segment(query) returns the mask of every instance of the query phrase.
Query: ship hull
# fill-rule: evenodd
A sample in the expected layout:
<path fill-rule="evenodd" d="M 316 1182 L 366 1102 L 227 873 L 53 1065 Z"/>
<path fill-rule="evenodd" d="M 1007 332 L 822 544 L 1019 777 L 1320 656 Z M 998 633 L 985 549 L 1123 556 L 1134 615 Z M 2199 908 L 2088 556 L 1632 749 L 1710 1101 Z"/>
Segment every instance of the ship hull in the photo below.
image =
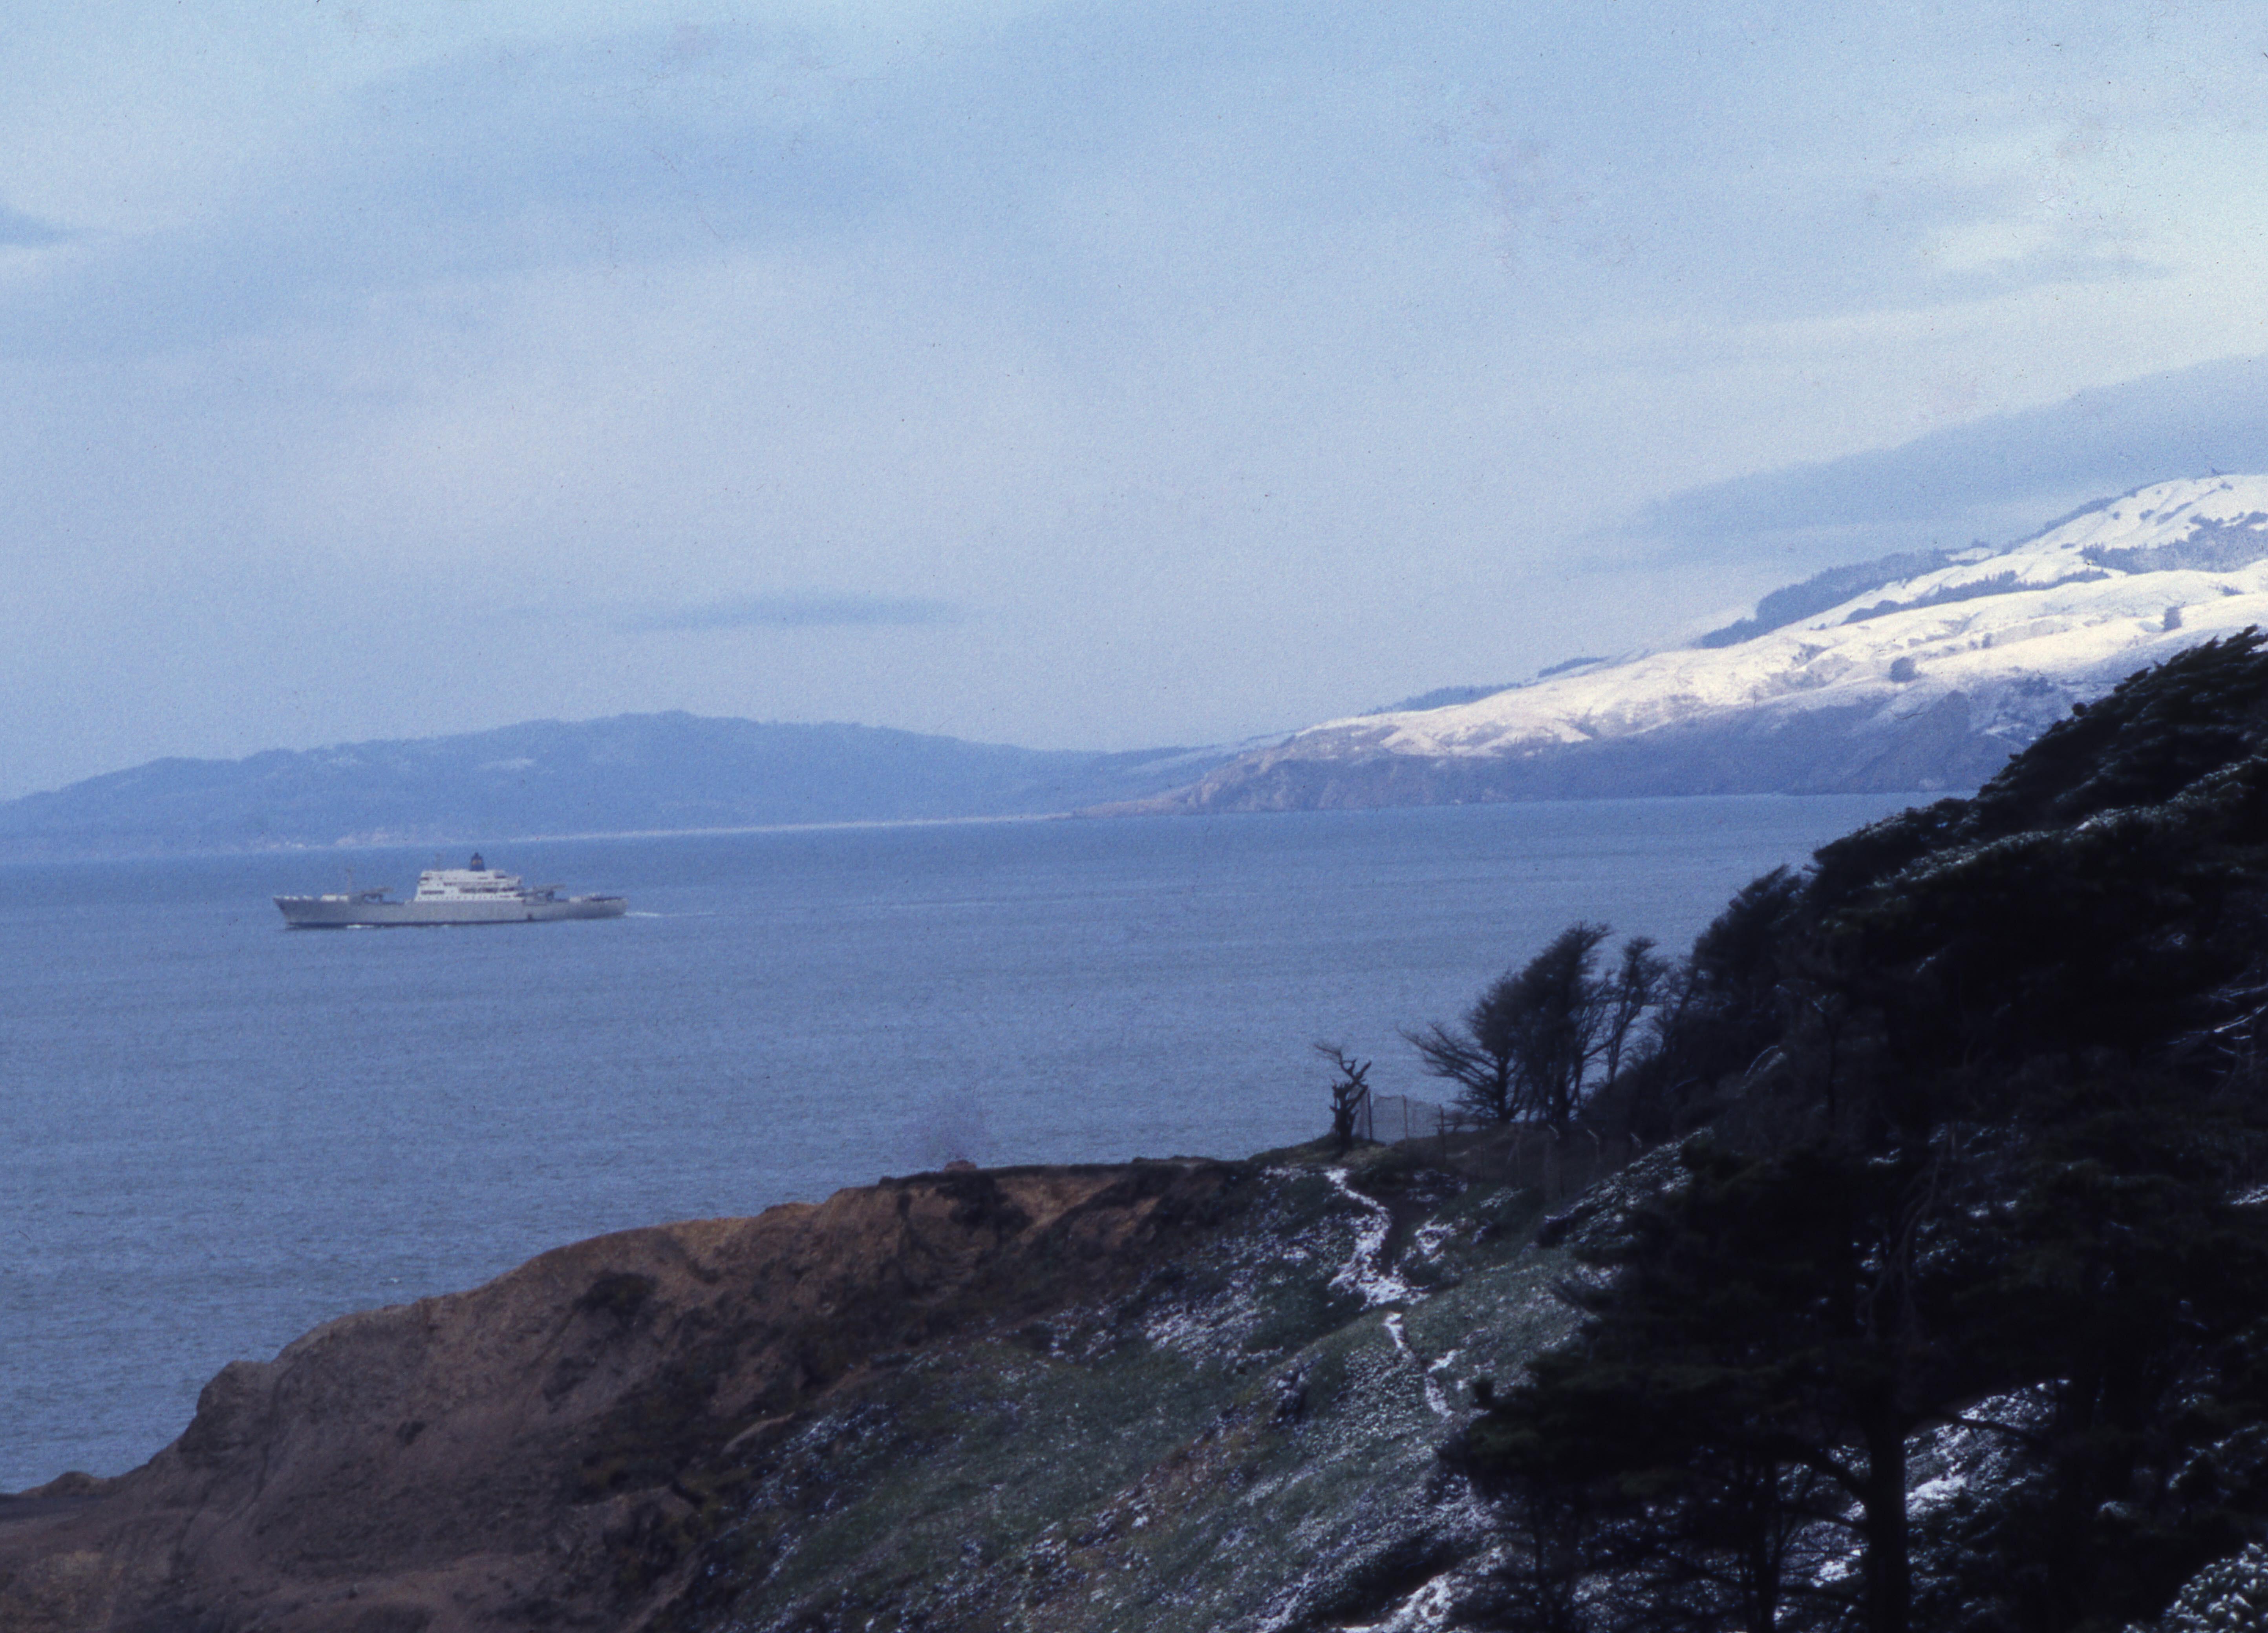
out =
<path fill-rule="evenodd" d="M 372 901 L 342 898 L 277 896 L 274 899 L 289 928 L 409 927 L 533 923 L 619 917 L 626 911 L 627 902 L 621 897 L 591 897 L 549 901 Z"/>

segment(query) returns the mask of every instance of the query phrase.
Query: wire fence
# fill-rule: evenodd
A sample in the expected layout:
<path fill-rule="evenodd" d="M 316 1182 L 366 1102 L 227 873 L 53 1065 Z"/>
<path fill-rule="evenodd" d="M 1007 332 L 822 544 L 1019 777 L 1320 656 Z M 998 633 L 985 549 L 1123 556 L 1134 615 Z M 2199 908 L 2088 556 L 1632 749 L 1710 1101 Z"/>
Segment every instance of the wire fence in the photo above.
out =
<path fill-rule="evenodd" d="M 1469 1123 L 1469 1118 L 1455 1109 L 1404 1096 L 1372 1093 L 1365 1097 L 1358 1114 L 1357 1136 L 1388 1144 L 1422 1138 L 1437 1138 L 1446 1133 L 1460 1131 Z"/>
<path fill-rule="evenodd" d="M 1357 1113 L 1357 1136 L 1386 1144 L 1408 1145 L 1426 1159 L 1470 1177 L 1534 1189 L 1550 1207 L 1625 1166 L 1646 1149 L 1641 1141 L 1578 1129 L 1563 1135 L 1539 1122 L 1489 1123 L 1462 1108 L 1397 1095 L 1367 1095 Z"/>

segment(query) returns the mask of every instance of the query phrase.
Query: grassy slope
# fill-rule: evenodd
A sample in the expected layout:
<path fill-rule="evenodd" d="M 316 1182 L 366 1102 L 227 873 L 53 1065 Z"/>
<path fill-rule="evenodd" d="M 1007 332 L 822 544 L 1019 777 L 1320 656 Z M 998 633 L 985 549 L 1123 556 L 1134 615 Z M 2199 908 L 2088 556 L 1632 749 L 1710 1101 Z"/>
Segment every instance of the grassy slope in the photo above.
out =
<path fill-rule="evenodd" d="M 1572 1268 L 1565 1251 L 1529 1245 L 1534 1199 L 1413 1169 L 1397 1155 L 1373 1150 L 1354 1163 L 1353 1182 L 1392 1203 L 1402 1296 L 1367 1305 L 1340 1276 L 1361 1254 L 1344 1194 L 1315 1166 L 1278 1166 L 1266 1206 L 1127 1295 L 1020 1332 L 913 1359 L 779 1432 L 760 1486 L 708 1542 L 659 1621 L 673 1629 L 803 1629 L 915 1625 L 935 1629 L 1153 1629 L 1322 1626 L 1367 1619 L 1490 1543 L 1485 1521 L 1435 1457 L 1451 1422 L 1464 1420 L 1473 1376 L 1506 1377 L 1570 1326 L 1551 1284 Z"/>

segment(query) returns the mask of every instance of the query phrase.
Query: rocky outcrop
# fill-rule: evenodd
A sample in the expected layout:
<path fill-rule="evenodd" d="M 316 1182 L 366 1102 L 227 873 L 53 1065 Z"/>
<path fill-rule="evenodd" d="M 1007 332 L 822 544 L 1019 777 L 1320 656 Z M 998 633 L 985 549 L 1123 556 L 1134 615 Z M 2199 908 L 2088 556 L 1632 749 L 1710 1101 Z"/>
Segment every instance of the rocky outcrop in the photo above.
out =
<path fill-rule="evenodd" d="M 144 1467 L 110 1482 L 77 1476 L 0 1503 L 0 1630 L 278 1629 L 279 1633 L 440 1633 L 479 1628 L 1196 1628 L 1321 1626 L 1395 1602 L 1487 1542 L 1435 1453 L 1471 1369 L 1505 1371 L 1565 1327 L 1548 1289 L 1557 1255 L 1521 1250 L 1507 1218 L 1525 1203 L 1375 1151 L 1349 1173 L 1307 1164 L 1166 1163 L 952 1173 L 895 1181 L 746 1219 L 674 1224 L 560 1248 L 475 1291 L 349 1317 L 313 1331 L 268 1362 L 235 1362 L 210 1383 L 183 1436 Z"/>

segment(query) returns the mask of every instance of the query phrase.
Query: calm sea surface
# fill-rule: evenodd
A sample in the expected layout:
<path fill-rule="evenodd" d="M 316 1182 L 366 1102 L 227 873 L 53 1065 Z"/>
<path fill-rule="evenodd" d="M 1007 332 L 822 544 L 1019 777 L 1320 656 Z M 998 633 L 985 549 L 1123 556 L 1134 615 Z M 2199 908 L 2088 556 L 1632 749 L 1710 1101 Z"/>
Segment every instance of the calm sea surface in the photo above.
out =
<path fill-rule="evenodd" d="M 531 843 L 488 850 L 492 865 L 632 899 L 625 920 L 461 930 L 286 932 L 269 895 L 413 880 L 432 853 L 379 850 L 0 869 L 0 1489 L 134 1466 L 181 1431 L 202 1382 L 231 1357 L 262 1357 L 330 1316 L 479 1283 L 551 1245 L 637 1224 L 747 1212 L 967 1155 L 984 1163 L 1249 1152 L 1321 1132 L 1327 1078 L 1308 1046 L 1325 1038 L 1377 1058 L 1374 1087 L 1428 1095 L 1395 1027 L 1454 1015 L 1480 985 L 1579 916 L 1682 947 L 1741 883 L 1906 801 L 1889 797 L 1631 801 L 1192 820 L 1001 823 Z"/>

